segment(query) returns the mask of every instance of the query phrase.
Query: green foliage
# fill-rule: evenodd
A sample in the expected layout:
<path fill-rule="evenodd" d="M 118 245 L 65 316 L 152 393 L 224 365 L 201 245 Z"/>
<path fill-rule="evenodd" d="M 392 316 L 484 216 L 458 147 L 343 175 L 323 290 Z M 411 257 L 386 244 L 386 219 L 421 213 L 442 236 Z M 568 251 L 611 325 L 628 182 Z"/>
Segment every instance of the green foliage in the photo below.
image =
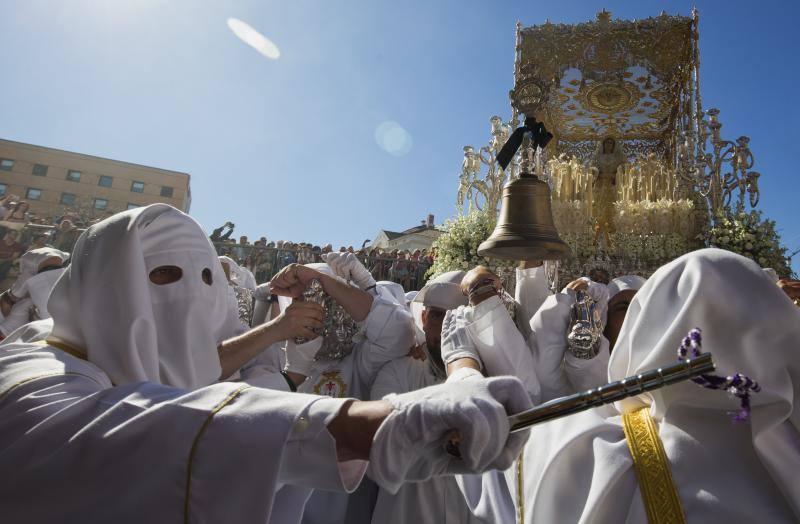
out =
<path fill-rule="evenodd" d="M 781 243 L 779 234 L 776 230 L 774 221 L 762 218 L 762 213 L 754 209 L 748 213 L 742 210 L 734 211 L 722 212 L 714 218 L 714 222 L 708 233 L 708 242 L 710 246 L 728 250 L 742 255 L 755 261 L 764 268 L 771 267 L 782 277 L 793 275 L 787 256 L 787 250 Z"/>
<path fill-rule="evenodd" d="M 458 270 L 468 270 L 478 265 L 488 266 L 494 270 L 501 267 L 511 267 L 515 265 L 514 261 L 509 261 L 486 258 L 478 255 L 478 246 L 490 236 L 495 226 L 496 220 L 495 214 L 482 211 L 474 210 L 469 213 L 447 220 L 444 225 L 444 233 L 437 238 L 432 247 L 436 250 L 436 257 L 434 263 L 428 271 L 428 275 L 433 277 L 449 271 Z"/>

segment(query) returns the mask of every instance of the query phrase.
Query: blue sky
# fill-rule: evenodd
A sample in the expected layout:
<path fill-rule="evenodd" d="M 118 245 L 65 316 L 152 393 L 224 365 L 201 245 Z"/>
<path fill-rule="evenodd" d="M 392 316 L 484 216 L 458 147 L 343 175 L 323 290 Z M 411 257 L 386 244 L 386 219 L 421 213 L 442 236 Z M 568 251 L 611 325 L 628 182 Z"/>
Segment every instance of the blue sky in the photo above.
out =
<path fill-rule="evenodd" d="M 237 225 L 237 234 L 318 243 L 359 244 L 382 228 L 400 230 L 417 224 L 431 211 L 439 222 L 455 213 L 454 200 L 464 144 L 481 145 L 488 140 L 489 116 L 510 114 L 507 94 L 513 83 L 514 23 L 519 19 L 525 26 L 550 21 L 571 23 L 589 20 L 604 6 L 619 18 L 645 18 L 665 10 L 671 14 L 689 14 L 693 2 L 367 1 L 71 0 L 0 0 L 0 137 L 192 173 L 193 214 L 208 230 L 231 218 Z M 705 107 L 720 107 L 724 137 L 751 136 L 763 193 L 760 208 L 775 219 L 789 248 L 800 248 L 796 170 L 800 123 L 796 92 L 799 81 L 796 33 L 800 2 L 699 1 L 702 97 Z M 276 61 L 266 58 L 236 39 L 225 22 L 230 17 L 242 19 L 276 43 L 282 54 Z M 384 121 L 396 121 L 409 132 L 414 144 L 406 154 L 395 157 L 377 146 L 373 133 Z"/>

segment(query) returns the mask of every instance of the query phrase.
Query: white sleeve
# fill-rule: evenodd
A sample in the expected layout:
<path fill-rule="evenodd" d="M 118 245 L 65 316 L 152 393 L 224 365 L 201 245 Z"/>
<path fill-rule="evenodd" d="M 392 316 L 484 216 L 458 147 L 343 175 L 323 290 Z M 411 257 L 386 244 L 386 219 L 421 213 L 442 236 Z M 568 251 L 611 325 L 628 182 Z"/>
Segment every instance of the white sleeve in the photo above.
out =
<path fill-rule="evenodd" d="M 527 339 L 530 335 L 530 321 L 541 306 L 550 293 L 544 265 L 538 267 L 525 269 L 517 268 L 516 271 L 515 300 L 517 304 L 516 322 L 520 329 L 523 335 Z"/>
<path fill-rule="evenodd" d="M 548 297 L 530 321 L 531 333 L 528 342 L 533 356 L 534 366 L 542 388 L 541 402 L 545 402 L 572 393 L 572 388 L 567 379 L 563 366 L 565 354 L 567 348 L 566 331 L 568 327 L 570 312 L 574 299 L 568 295 L 559 293 Z"/>
<path fill-rule="evenodd" d="M 357 488 L 367 469 L 368 461 L 358 460 L 339 462 L 336 453 L 336 442 L 327 429 L 328 425 L 338 413 L 341 408 L 349 399 L 335 399 L 322 396 L 317 398 L 305 407 L 296 420 L 286 444 L 286 460 L 281 463 L 279 478 L 282 483 L 310 487 L 317 489 L 352 492 Z"/>
<path fill-rule="evenodd" d="M 477 350 L 488 376 L 512 375 L 519 378 L 536 404 L 540 399 L 541 389 L 535 368 L 531 350 L 512 320 L 500 298 L 496 296 L 485 300 L 476 306 L 466 308 L 467 318 L 471 321 L 467 326 L 467 330 Z"/>
<path fill-rule="evenodd" d="M 254 301 L 253 313 L 251 321 L 251 326 L 255 327 L 265 323 L 269 320 L 268 315 L 271 303 L 257 298 Z"/>
<path fill-rule="evenodd" d="M 71 520 L 80 518 L 81 508 L 95 507 L 97 493 L 114 493 L 114 504 L 104 506 L 95 517 L 104 521 L 146 521 L 267 522 L 270 516 L 272 496 L 281 484 L 294 483 L 316 488 L 352 491 L 366 468 L 364 463 L 338 463 L 334 441 L 325 427 L 347 400 L 277 392 L 228 381 L 188 392 L 147 382 L 108 388 L 81 374 L 61 374 L 25 380 L 24 376 L 36 370 L 21 372 L 10 380 L 4 355 L 0 354 L 0 394 L 5 394 L 0 409 L 0 433 L 6 437 L 0 447 L 0 470 L 14 471 L 13 482 L 0 482 L 4 494 L 3 519 L 11 522 Z M 30 491 L 32 485 L 52 495 L 50 504 L 30 505 Z M 81 482 L 66 483 L 53 471 L 80 471 Z M 129 490 L 131 485 L 147 486 L 142 490 Z"/>
<path fill-rule="evenodd" d="M 407 355 L 414 342 L 413 320 L 409 311 L 401 306 L 385 300 L 379 297 L 374 297 L 370 311 L 366 319 L 360 323 L 365 339 L 358 343 L 355 349 L 355 370 L 362 382 L 370 388 L 380 368 L 386 363 L 397 358 Z"/>
<path fill-rule="evenodd" d="M 269 320 L 271 303 L 270 301 L 271 295 L 268 288 L 268 284 L 260 284 L 256 289 L 253 295 L 254 307 L 250 325 L 254 327 L 265 323 Z"/>
<path fill-rule="evenodd" d="M 572 386 L 573 392 L 579 392 L 598 387 L 608 382 L 608 364 L 610 356 L 609 343 L 605 337 L 601 335 L 600 344 L 600 348 L 598 353 L 593 359 L 583 359 L 575 357 L 567 350 L 564 362 L 564 367 L 568 380 Z"/>

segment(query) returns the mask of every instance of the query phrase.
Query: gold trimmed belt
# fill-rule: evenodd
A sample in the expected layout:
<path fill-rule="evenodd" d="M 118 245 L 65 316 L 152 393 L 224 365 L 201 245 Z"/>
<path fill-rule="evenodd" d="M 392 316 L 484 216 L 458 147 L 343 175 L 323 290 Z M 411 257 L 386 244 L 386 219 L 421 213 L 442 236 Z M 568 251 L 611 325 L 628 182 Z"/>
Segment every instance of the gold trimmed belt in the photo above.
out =
<path fill-rule="evenodd" d="M 525 510 L 524 501 L 524 449 L 520 453 L 517 463 L 517 504 L 518 524 L 524 524 L 524 514 Z"/>
<path fill-rule="evenodd" d="M 649 522 L 651 524 L 685 523 L 685 517 L 664 448 L 655 423 L 649 412 L 649 405 L 622 416 L 623 427 L 629 449 L 632 457 L 637 479 Z"/>
<path fill-rule="evenodd" d="M 87 360 L 86 352 L 79 349 L 51 336 L 46 339 L 46 341 L 38 341 L 39 344 L 44 345 L 49 345 L 61 350 L 75 357 L 83 360 Z"/>

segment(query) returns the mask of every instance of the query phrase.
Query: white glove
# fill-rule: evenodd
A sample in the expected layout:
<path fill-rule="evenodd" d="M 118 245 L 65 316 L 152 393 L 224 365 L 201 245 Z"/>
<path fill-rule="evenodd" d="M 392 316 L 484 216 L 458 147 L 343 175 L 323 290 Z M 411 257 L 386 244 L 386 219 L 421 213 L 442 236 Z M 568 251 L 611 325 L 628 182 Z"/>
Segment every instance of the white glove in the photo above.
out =
<path fill-rule="evenodd" d="M 353 281 L 362 291 L 375 285 L 375 280 L 369 272 L 353 253 L 339 253 L 332 252 L 322 256 L 325 261 L 337 275 L 347 280 Z"/>
<path fill-rule="evenodd" d="M 302 344 L 297 344 L 291 339 L 287 340 L 286 351 L 286 363 L 283 371 L 289 371 L 303 375 L 307 377 L 311 375 L 311 371 L 315 357 L 322 345 L 323 337 L 319 337 Z"/>
<path fill-rule="evenodd" d="M 322 258 L 334 272 L 338 276 L 346 280 L 349 280 L 349 269 L 345 267 L 343 253 L 331 252 L 320 255 Z"/>
<path fill-rule="evenodd" d="M 14 299 L 18 300 L 23 298 L 27 298 L 30 294 L 27 283 L 29 279 L 26 279 L 20 282 L 20 278 L 17 278 L 12 284 L 9 290 Z"/>
<path fill-rule="evenodd" d="M 441 341 L 441 354 L 443 362 L 447 365 L 460 358 L 470 358 L 474 360 L 483 368 L 483 365 L 477 349 L 467 330 L 466 306 L 460 306 L 456 309 L 447 311 L 442 324 Z"/>
<path fill-rule="evenodd" d="M 492 469 L 506 470 L 517 457 L 528 437 L 528 432 L 509 433 L 508 415 L 530 408 L 533 404 L 520 381 L 513 377 L 496 377 L 487 379 L 474 379 L 442 384 L 399 395 L 391 394 L 383 398 L 391 403 L 394 409 L 381 425 L 375 435 L 370 453 L 370 475 L 373 480 L 391 493 L 395 494 L 403 483 L 423 481 L 438 475 L 465 473 L 477 473 Z M 455 457 L 446 452 L 446 441 L 455 431 L 460 436 L 459 450 L 462 458 Z"/>

